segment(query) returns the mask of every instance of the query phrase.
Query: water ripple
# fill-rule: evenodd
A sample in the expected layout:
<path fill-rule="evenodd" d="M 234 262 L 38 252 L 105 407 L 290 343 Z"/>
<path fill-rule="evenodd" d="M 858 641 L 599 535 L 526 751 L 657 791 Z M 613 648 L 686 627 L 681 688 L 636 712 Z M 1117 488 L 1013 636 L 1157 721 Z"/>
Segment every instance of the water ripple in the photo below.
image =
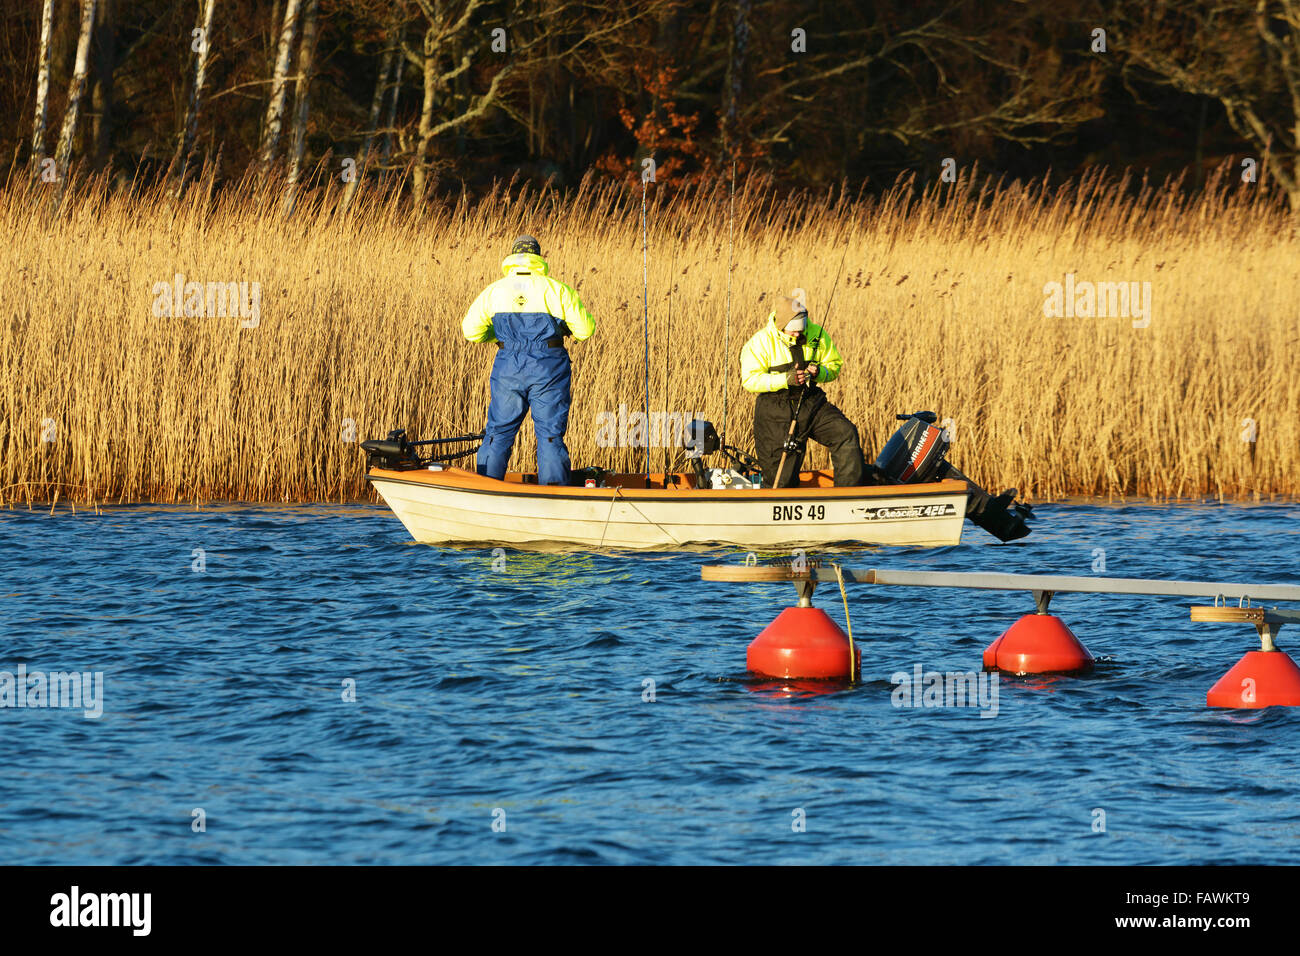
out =
<path fill-rule="evenodd" d="M 700 583 L 700 563 L 741 560 L 734 550 L 686 554 L 546 554 L 416 547 L 383 507 L 222 507 L 209 509 L 108 507 L 102 514 L 0 511 L 0 669 L 102 671 L 103 717 L 68 709 L 0 708 L 9 755 L 0 787 L 0 863 L 795 863 L 1299 863 L 1300 711 L 1209 711 L 1204 692 L 1256 639 L 1248 626 L 1190 624 L 1185 599 L 1059 595 L 1052 605 L 1100 660 L 1096 672 L 1081 678 L 1003 679 L 994 720 L 975 709 L 895 708 L 891 676 L 899 670 L 977 671 L 983 648 L 1032 604 L 1026 594 L 854 587 L 850 594 L 854 633 L 863 649 L 863 681 L 852 687 L 759 680 L 744 672 L 744 647 L 793 597 L 789 586 Z M 1034 537 L 1002 548 L 974 529 L 960 548 L 877 549 L 837 555 L 850 566 L 1077 574 L 1149 577 L 1300 582 L 1300 505 L 1175 506 L 1074 504 L 1041 507 Z M 819 590 L 817 604 L 843 621 L 834 587 Z"/>

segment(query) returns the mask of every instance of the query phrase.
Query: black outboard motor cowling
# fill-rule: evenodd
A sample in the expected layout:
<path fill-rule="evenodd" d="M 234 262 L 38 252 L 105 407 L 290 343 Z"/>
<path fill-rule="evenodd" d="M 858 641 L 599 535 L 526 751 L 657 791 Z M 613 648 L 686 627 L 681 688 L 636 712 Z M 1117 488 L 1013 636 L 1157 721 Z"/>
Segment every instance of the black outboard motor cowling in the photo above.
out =
<path fill-rule="evenodd" d="M 896 418 L 905 422 L 888 441 L 877 458 L 875 466 L 895 483 L 916 483 L 939 480 L 938 471 L 946 464 L 944 457 L 949 446 L 944 430 L 934 424 L 937 418 L 935 413 L 926 411 Z"/>
<path fill-rule="evenodd" d="M 685 426 L 685 436 L 683 444 L 689 457 L 697 458 L 705 454 L 711 454 L 717 452 L 720 447 L 720 438 L 712 422 L 700 419 L 694 419 Z"/>
<path fill-rule="evenodd" d="M 367 471 L 373 465 L 383 468 L 397 470 L 409 469 L 418 466 L 418 458 L 412 445 L 407 441 L 405 429 L 396 429 L 391 431 L 386 439 L 375 439 L 362 442 L 361 447 L 367 454 Z"/>
<path fill-rule="evenodd" d="M 687 456 L 694 468 L 699 488 L 707 488 L 709 483 L 702 456 L 717 452 L 720 447 L 720 438 L 712 422 L 700 419 L 694 419 L 686 425 L 683 443 Z"/>
<path fill-rule="evenodd" d="M 1025 520 L 1034 516 L 1028 504 L 1015 502 L 1016 488 L 994 497 L 944 459 L 949 446 L 943 429 L 936 426 L 937 416 L 932 412 L 927 411 L 896 417 L 905 422 L 887 442 L 877 458 L 875 468 L 889 481 L 906 484 L 953 479 L 967 482 L 969 486 L 967 512 L 967 518 L 1005 543 L 1026 536 L 1031 532 Z"/>

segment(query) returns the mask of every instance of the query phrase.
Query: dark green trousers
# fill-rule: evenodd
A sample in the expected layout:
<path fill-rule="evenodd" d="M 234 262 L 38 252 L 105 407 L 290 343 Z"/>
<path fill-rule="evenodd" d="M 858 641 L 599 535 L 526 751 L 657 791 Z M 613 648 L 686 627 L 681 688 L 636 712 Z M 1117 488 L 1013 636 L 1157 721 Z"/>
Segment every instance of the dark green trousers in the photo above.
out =
<path fill-rule="evenodd" d="M 815 441 L 830 449 L 836 487 L 859 485 L 863 482 L 864 462 L 858 431 L 839 409 L 830 403 L 821 389 L 813 385 L 804 398 L 794 436 L 801 441 L 801 450 L 787 454 L 780 484 L 776 484 L 777 471 L 793 414 L 799 399 L 799 389 L 758 394 L 755 405 L 754 436 L 757 456 L 762 467 L 764 487 L 790 487 L 802 466 L 807 439 Z"/>

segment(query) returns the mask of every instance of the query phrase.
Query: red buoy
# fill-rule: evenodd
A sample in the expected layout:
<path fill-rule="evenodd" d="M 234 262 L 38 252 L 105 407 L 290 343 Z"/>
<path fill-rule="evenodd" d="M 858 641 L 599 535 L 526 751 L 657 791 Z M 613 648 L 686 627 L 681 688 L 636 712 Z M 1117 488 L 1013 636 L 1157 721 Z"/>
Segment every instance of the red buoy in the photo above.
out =
<path fill-rule="evenodd" d="M 760 675 L 782 678 L 829 679 L 850 677 L 850 646 L 847 634 L 823 611 L 814 607 L 791 607 L 786 609 L 751 642 L 747 650 L 747 666 L 750 671 Z M 854 647 L 853 673 L 860 673 L 860 649 Z"/>
<path fill-rule="evenodd" d="M 1300 667 L 1285 653 L 1279 650 L 1259 650 L 1248 652 L 1207 692 L 1206 705 L 1213 707 L 1253 709 L 1274 706 L 1300 706 Z"/>
<path fill-rule="evenodd" d="M 1048 614 L 1031 613 L 1023 616 L 1013 624 L 984 651 L 983 663 L 985 670 L 997 670 L 1017 675 L 1030 674 L 1086 671 L 1092 668 L 1094 659 L 1084 646 L 1059 617 Z"/>

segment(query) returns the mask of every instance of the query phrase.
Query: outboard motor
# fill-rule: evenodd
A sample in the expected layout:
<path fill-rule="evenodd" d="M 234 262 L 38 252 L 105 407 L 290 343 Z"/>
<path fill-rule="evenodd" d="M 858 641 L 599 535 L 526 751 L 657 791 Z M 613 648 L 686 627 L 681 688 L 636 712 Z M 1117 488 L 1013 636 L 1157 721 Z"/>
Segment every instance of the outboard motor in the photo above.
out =
<path fill-rule="evenodd" d="M 700 419 L 694 419 L 685 426 L 685 438 L 683 443 L 689 457 L 698 458 L 703 455 L 717 452 L 721 447 L 718 433 L 711 422 Z"/>
<path fill-rule="evenodd" d="M 386 439 L 373 439 L 362 442 L 360 447 L 367 454 L 366 471 L 373 467 L 394 470 L 407 470 L 423 468 L 436 463 L 446 463 L 470 456 L 476 453 L 484 437 L 483 433 L 416 441 L 407 440 L 405 429 L 391 430 Z M 444 450 L 451 445 L 451 451 Z M 429 452 L 423 455 L 422 450 Z"/>
<path fill-rule="evenodd" d="M 904 423 L 887 442 L 877 458 L 874 468 L 888 481 L 905 484 L 954 479 L 967 482 L 970 487 L 966 517 L 1005 543 L 1030 534 L 1026 519 L 1033 517 L 1029 504 L 1014 502 L 1017 489 L 1010 489 L 994 498 L 945 459 L 949 444 L 942 429 L 936 426 L 937 416 L 931 411 L 895 416 Z"/>
<path fill-rule="evenodd" d="M 714 425 L 707 420 L 694 419 L 685 425 L 683 443 L 687 456 L 695 470 L 698 488 L 719 487 L 733 487 L 733 482 L 739 482 L 738 487 L 758 486 L 761 479 L 761 470 L 756 459 L 733 446 L 722 443 Z M 725 471 L 714 469 L 715 473 L 724 474 L 721 485 L 713 485 L 710 474 L 704 463 L 704 456 L 720 452 L 730 467 Z"/>
<path fill-rule="evenodd" d="M 686 425 L 683 444 L 688 458 L 691 462 L 696 474 L 699 488 L 709 488 L 709 481 L 702 456 L 717 452 L 720 447 L 720 440 L 717 432 L 712 423 L 701 419 L 694 419 Z"/>
<path fill-rule="evenodd" d="M 398 470 L 412 468 L 418 466 L 418 457 L 411 443 L 407 441 L 405 429 L 391 430 L 386 439 L 375 439 L 362 442 L 360 447 L 367 453 L 367 471 L 372 465 L 387 469 Z"/>

